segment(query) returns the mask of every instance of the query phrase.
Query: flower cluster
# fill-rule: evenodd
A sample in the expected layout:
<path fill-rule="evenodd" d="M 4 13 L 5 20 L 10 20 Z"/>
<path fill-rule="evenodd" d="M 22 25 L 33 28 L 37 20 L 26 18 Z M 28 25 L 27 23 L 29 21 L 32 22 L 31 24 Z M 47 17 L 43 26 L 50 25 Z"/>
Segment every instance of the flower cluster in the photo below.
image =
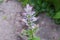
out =
<path fill-rule="evenodd" d="M 35 11 L 32 10 L 32 5 L 31 7 L 28 3 L 27 5 L 24 9 L 25 11 L 26 12 L 22 14 L 25 16 L 23 20 L 26 24 L 28 26 L 32 26 L 33 29 L 35 25 L 34 21 L 38 20 L 36 19 L 39 19 L 34 16 L 35 12 Z"/>

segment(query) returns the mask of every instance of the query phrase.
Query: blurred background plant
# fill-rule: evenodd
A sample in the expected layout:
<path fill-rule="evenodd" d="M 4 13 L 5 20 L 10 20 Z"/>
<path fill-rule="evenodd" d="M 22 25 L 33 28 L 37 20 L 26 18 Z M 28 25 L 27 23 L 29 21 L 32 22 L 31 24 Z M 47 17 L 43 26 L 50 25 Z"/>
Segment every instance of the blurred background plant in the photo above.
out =
<path fill-rule="evenodd" d="M 27 2 L 28 3 L 33 6 L 33 8 L 36 12 L 36 16 L 37 16 L 42 13 L 47 13 L 48 15 L 49 16 L 54 20 L 56 24 L 60 24 L 60 16 L 57 14 L 60 14 L 59 11 L 60 13 L 60 0 L 17 0 L 21 2 L 23 6 L 26 6 Z M 59 21 L 58 22 L 58 20 L 59 20 Z"/>

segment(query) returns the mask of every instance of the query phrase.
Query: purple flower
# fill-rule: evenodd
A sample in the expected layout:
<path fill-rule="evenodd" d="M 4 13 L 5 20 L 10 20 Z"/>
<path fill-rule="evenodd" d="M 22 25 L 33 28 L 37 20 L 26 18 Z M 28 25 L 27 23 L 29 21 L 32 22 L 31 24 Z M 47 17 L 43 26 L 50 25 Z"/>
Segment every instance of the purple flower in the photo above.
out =
<path fill-rule="evenodd" d="M 32 5 L 31 7 L 28 3 L 26 7 L 26 8 L 23 9 L 27 12 L 33 11 L 32 10 Z"/>
<path fill-rule="evenodd" d="M 34 11 L 32 11 L 32 5 L 31 7 L 28 3 L 27 6 L 24 8 L 25 12 L 26 13 L 22 13 L 26 16 L 27 15 L 32 15 L 36 12 Z"/>

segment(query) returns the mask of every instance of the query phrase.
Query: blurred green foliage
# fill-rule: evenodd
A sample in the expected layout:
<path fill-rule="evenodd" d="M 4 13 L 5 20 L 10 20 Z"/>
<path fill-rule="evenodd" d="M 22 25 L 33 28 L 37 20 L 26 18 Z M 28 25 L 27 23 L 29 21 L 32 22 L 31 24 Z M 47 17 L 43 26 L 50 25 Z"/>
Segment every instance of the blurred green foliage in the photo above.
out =
<path fill-rule="evenodd" d="M 58 11 L 60 10 L 60 0 L 48 0 L 46 1 L 51 3 L 55 6 L 55 10 Z"/>
<path fill-rule="evenodd" d="M 54 19 L 54 21 L 58 24 L 60 24 L 60 15 L 59 17 L 60 13 L 60 0 L 20 0 L 22 3 L 24 7 L 27 3 L 28 3 L 33 6 L 33 7 L 36 12 L 36 16 L 38 16 L 40 13 L 45 12 L 53 19 Z"/>
<path fill-rule="evenodd" d="M 5 0 L 0 0 L 0 4 L 1 3 Z"/>
<path fill-rule="evenodd" d="M 54 19 L 55 23 L 60 24 L 60 0 L 47 0 L 48 3 L 49 1 L 50 5 L 52 3 L 53 4 L 55 8 L 54 7 L 55 13 L 54 11 L 55 16 L 54 14 L 52 18 Z"/>

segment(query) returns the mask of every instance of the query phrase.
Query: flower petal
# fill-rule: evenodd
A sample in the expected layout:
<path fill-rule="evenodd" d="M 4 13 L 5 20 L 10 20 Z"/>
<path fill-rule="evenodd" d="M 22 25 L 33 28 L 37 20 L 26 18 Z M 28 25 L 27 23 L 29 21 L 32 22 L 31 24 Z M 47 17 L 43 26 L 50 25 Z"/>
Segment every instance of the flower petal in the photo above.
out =
<path fill-rule="evenodd" d="M 32 17 L 33 21 L 36 21 L 38 19 L 36 17 Z"/>
<path fill-rule="evenodd" d="M 24 10 L 28 13 L 32 11 L 32 5 L 31 7 L 28 3 L 25 9 L 24 7 Z"/>
<path fill-rule="evenodd" d="M 24 19 L 21 20 L 26 23 L 28 22 Z"/>

